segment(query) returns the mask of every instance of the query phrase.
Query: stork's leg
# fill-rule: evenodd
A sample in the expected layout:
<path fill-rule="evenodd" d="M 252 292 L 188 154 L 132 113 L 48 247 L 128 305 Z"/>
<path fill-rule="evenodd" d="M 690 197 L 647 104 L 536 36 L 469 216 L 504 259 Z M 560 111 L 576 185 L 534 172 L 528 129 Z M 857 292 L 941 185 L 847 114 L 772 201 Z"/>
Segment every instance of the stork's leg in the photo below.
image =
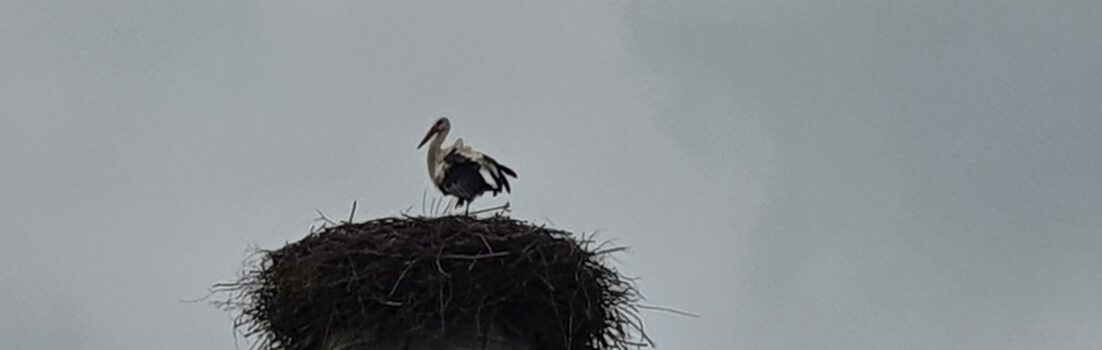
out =
<path fill-rule="evenodd" d="M 469 212 L 470 201 L 469 200 L 466 204 L 465 209 L 465 216 L 469 216 L 470 215 Z"/>

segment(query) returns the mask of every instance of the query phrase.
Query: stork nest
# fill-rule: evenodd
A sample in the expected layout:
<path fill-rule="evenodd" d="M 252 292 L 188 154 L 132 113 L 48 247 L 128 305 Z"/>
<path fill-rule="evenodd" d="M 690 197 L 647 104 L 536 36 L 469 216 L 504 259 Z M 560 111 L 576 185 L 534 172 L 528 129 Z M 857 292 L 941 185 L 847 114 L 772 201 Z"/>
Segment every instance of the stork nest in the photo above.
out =
<path fill-rule="evenodd" d="M 433 218 L 387 218 L 318 229 L 301 240 L 276 250 L 260 250 L 236 282 L 217 286 L 216 290 L 230 294 L 223 306 L 238 313 L 234 326 L 256 341 L 257 347 L 269 349 L 316 349 L 337 331 L 350 333 L 369 344 L 398 343 L 427 335 L 444 336 L 460 324 L 473 325 L 482 332 L 495 326 L 508 336 L 525 340 L 536 349 L 625 349 L 649 346 L 636 307 L 639 296 L 632 282 L 604 263 L 609 253 L 623 250 L 563 232 L 503 217 L 483 219 L 461 216 Z"/>

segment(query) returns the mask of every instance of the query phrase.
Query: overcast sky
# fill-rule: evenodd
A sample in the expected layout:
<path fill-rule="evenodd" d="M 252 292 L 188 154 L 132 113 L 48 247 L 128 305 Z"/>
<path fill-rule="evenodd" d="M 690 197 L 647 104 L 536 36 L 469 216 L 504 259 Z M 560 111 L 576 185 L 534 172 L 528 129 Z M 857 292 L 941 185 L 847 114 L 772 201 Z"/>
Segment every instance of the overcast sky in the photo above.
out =
<path fill-rule="evenodd" d="M 610 239 L 633 249 L 615 264 L 637 277 L 649 303 L 699 313 L 696 319 L 656 312 L 646 313 L 647 328 L 661 349 L 1096 349 L 1102 347 L 1102 7 L 1098 1 L 680 1 L 537 3 L 506 1 L 472 3 L 442 2 L 105 1 L 97 5 L 60 1 L 0 2 L 0 248 L 0 349 L 234 349 L 229 315 L 207 305 L 179 302 L 205 295 L 209 284 L 234 278 L 250 244 L 272 249 L 306 234 L 318 209 L 342 218 L 357 199 L 359 221 L 420 208 L 423 192 L 433 193 L 417 143 L 437 116 L 451 116 L 452 133 L 518 171 L 513 196 L 477 200 L 476 207 L 511 201 L 515 217 Z"/>

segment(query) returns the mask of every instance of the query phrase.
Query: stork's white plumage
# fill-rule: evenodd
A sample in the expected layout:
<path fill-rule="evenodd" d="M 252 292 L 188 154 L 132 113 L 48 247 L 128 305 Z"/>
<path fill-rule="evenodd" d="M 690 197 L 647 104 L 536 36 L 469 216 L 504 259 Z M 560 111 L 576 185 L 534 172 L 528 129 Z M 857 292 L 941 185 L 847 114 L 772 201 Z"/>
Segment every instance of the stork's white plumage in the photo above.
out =
<path fill-rule="evenodd" d="M 492 158 L 465 145 L 460 137 L 451 146 L 443 146 L 443 142 L 450 130 L 450 121 L 443 117 L 436 121 L 417 148 L 422 147 L 431 140 L 427 155 L 428 171 L 431 180 L 442 193 L 458 197 L 456 207 L 466 203 L 469 211 L 469 204 L 473 199 L 486 192 L 490 192 L 495 196 L 502 191 L 510 192 L 510 186 L 507 176 L 516 178 L 515 172 Z"/>

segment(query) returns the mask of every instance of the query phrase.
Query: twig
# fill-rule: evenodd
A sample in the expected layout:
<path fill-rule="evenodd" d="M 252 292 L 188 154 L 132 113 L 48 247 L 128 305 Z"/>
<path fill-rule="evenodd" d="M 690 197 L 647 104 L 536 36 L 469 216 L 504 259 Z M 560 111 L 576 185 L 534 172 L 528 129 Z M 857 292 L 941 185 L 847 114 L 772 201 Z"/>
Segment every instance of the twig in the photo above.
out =
<path fill-rule="evenodd" d="M 220 284 L 215 284 L 215 286 L 210 290 L 206 296 L 201 297 L 194 299 L 182 299 L 178 302 L 185 303 L 194 303 L 203 302 L 208 300 L 217 293 L 221 291 L 215 289 Z"/>
<path fill-rule="evenodd" d="M 595 251 L 591 254 L 596 255 L 602 255 L 619 252 L 626 251 L 629 249 L 626 247 L 612 247 L 614 248 L 609 248 Z"/>
<path fill-rule="evenodd" d="M 456 201 L 452 199 L 448 198 L 445 198 L 446 200 L 445 204 L 442 209 L 442 214 L 446 214 L 452 211 L 458 207 L 458 205 Z"/>
<path fill-rule="evenodd" d="M 335 222 L 330 219 L 322 212 L 319 209 L 315 208 L 316 213 L 320 216 L 314 220 L 315 222 L 319 221 L 323 221 L 331 225 L 337 225 L 339 224 Z"/>
<path fill-rule="evenodd" d="M 510 252 L 504 251 L 506 252 L 499 252 L 474 255 L 452 254 L 448 254 L 440 255 L 439 258 L 446 259 L 455 259 L 474 260 L 497 257 L 506 256 L 510 255 Z"/>
<path fill-rule="evenodd" d="M 406 266 L 400 274 L 396 280 L 389 293 L 388 294 L 388 298 L 394 295 L 395 292 L 403 278 L 404 278 L 414 263 L 414 261 L 408 261 Z"/>
<path fill-rule="evenodd" d="M 509 212 L 510 205 L 509 201 L 504 204 L 496 207 L 486 208 L 474 211 L 469 214 L 473 215 L 477 215 L 482 213 L 495 211 L 500 210 L 504 212 Z"/>
<path fill-rule="evenodd" d="M 661 311 L 679 315 L 694 318 L 699 318 L 700 315 L 687 312 L 671 308 L 656 306 L 641 304 L 636 305 L 639 309 L 657 311 Z"/>
<path fill-rule="evenodd" d="M 354 200 L 352 206 L 349 218 L 347 222 L 347 223 L 351 224 L 353 221 L 357 206 L 357 201 Z"/>

